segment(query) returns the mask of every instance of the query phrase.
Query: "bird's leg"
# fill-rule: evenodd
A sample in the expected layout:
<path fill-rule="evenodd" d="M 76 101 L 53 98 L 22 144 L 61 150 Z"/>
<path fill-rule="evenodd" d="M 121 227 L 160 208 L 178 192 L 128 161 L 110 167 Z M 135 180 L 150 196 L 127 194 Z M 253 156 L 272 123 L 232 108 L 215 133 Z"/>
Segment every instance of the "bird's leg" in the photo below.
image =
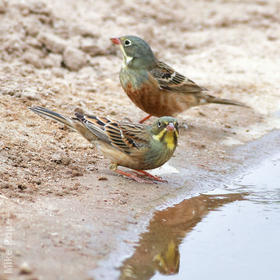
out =
<path fill-rule="evenodd" d="M 116 173 L 130 178 L 134 180 L 139 183 L 151 183 L 150 181 L 139 178 L 139 176 L 134 174 L 130 173 L 117 169 L 118 165 L 113 163 L 113 164 L 110 165 L 110 169 L 114 171 Z"/>
<path fill-rule="evenodd" d="M 139 183 L 151 183 L 151 181 L 146 180 L 139 178 L 139 176 L 134 174 L 122 171 L 122 170 L 117 169 L 113 171 L 119 174 L 130 178 L 134 180 Z"/>
<path fill-rule="evenodd" d="M 167 182 L 167 180 L 165 180 L 158 176 L 155 176 L 143 170 L 135 170 L 140 173 L 141 173 L 145 176 L 146 176 L 151 179 L 156 181 L 163 182 Z"/>
<path fill-rule="evenodd" d="M 151 117 L 153 116 L 151 115 L 147 115 L 147 116 L 140 120 L 139 123 L 142 124 L 143 123 Z"/>
<path fill-rule="evenodd" d="M 180 129 L 186 129 L 187 130 L 191 127 L 193 126 L 191 125 L 186 124 L 188 123 L 182 122 L 179 126 Z"/>

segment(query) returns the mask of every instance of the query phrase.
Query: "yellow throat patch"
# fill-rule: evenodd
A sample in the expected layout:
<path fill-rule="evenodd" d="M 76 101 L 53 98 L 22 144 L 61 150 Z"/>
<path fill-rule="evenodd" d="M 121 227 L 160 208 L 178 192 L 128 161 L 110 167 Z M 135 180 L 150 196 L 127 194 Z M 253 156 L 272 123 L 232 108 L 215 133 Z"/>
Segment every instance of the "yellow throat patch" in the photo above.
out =
<path fill-rule="evenodd" d="M 166 143 L 168 149 L 170 150 L 174 150 L 175 149 L 174 132 L 177 138 L 178 136 L 178 135 L 177 131 L 168 131 L 165 129 L 163 129 L 159 134 L 155 135 L 153 135 L 153 138 L 158 141 L 162 141 L 162 137 L 163 138 L 163 142 Z"/>
<path fill-rule="evenodd" d="M 123 68 L 127 67 L 127 66 L 133 59 L 133 57 L 131 57 L 127 56 L 122 45 L 120 45 L 120 48 L 123 54 L 123 62 L 122 64 Z"/>

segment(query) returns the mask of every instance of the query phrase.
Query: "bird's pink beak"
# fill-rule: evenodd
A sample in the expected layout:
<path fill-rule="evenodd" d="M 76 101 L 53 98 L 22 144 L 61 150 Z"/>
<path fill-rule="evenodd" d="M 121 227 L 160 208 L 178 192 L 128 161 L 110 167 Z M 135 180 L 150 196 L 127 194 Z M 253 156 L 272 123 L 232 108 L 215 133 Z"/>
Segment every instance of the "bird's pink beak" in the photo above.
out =
<path fill-rule="evenodd" d="M 173 123 L 169 123 L 166 127 L 167 130 L 169 131 L 173 131 L 174 129 L 175 128 Z"/>
<path fill-rule="evenodd" d="M 120 39 L 118 38 L 110 38 L 110 40 L 111 40 L 113 44 L 120 45 L 121 43 Z"/>

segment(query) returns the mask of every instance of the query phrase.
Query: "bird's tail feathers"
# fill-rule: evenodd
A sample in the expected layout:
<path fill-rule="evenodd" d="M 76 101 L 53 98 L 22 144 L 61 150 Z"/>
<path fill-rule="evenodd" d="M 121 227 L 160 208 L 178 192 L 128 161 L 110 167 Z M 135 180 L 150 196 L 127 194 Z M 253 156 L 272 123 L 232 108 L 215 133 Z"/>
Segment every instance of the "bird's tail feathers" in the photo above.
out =
<path fill-rule="evenodd" d="M 206 103 L 213 103 L 220 104 L 231 105 L 244 107 L 248 108 L 250 107 L 245 104 L 244 103 L 233 100 L 220 98 L 212 96 L 213 95 L 207 95 L 203 98 L 206 100 Z"/>
<path fill-rule="evenodd" d="M 75 113 L 76 117 L 71 118 L 63 116 L 62 115 L 55 112 L 42 107 L 37 106 L 39 107 L 30 107 L 29 109 L 38 114 L 39 115 L 44 116 L 61 123 L 71 128 L 79 133 L 86 139 L 91 143 L 95 143 L 96 139 L 97 141 L 97 136 L 85 126 L 83 120 L 82 122 L 83 115 L 78 113 Z M 78 119 L 77 115 L 78 116 L 80 117 Z"/>
<path fill-rule="evenodd" d="M 75 129 L 72 119 L 67 117 L 62 116 L 62 115 L 55 112 L 39 106 L 34 106 L 36 107 L 29 107 L 29 109 L 39 115 L 44 116 L 50 118 L 67 126 L 73 129 Z"/>

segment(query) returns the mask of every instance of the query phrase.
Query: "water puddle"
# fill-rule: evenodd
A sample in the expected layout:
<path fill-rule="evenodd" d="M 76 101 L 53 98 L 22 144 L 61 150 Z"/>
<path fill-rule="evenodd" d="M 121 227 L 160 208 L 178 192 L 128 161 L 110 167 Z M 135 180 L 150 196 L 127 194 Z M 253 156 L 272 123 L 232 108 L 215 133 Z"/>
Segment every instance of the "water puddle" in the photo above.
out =
<path fill-rule="evenodd" d="M 229 186 L 225 186 L 222 190 L 218 189 L 183 201 L 175 206 L 156 212 L 148 227 L 147 232 L 143 233 L 133 255 L 124 261 L 120 269 L 120 279 L 151 279 L 155 280 L 164 279 L 219 279 L 279 279 L 280 269 L 279 265 L 280 253 L 280 153 L 272 158 L 265 160 L 250 170 L 243 176 L 237 179 Z"/>

